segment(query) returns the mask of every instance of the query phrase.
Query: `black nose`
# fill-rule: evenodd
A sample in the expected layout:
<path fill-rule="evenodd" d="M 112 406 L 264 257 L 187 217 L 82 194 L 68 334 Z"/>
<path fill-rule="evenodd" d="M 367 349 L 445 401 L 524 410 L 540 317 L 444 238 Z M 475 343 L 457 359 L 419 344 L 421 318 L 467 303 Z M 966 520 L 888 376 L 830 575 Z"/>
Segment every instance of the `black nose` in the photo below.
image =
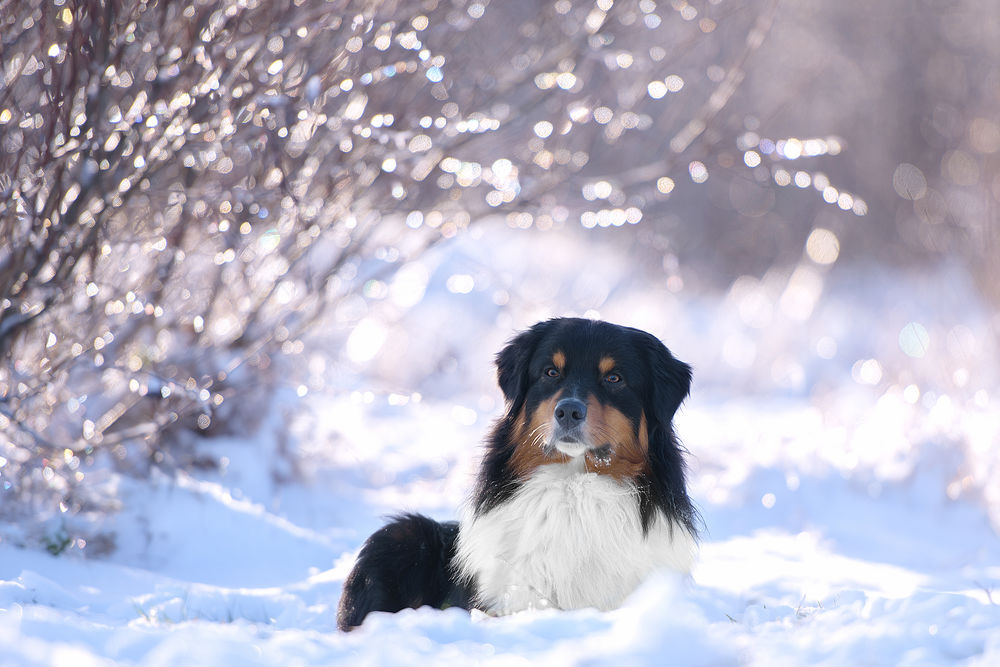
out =
<path fill-rule="evenodd" d="M 565 398 L 558 402 L 555 409 L 555 417 L 559 426 L 565 429 L 571 429 L 581 424 L 585 419 L 587 415 L 587 406 L 583 401 L 573 398 Z"/>

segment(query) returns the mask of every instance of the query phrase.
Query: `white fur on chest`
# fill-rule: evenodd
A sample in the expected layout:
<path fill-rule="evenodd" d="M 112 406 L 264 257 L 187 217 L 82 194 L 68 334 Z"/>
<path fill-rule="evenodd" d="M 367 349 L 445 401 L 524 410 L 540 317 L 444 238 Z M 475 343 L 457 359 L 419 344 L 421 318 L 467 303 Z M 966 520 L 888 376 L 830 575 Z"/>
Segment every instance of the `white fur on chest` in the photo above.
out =
<path fill-rule="evenodd" d="M 687 573 L 694 562 L 695 540 L 683 526 L 672 525 L 659 512 L 647 533 L 643 533 L 634 486 L 608 476 L 584 472 L 577 461 L 541 466 L 510 499 L 479 517 L 467 512 L 460 525 L 456 562 L 459 574 L 476 581 L 479 601 L 490 613 L 501 614 L 539 607 L 573 608 L 594 607 L 604 610 L 617 608 L 649 573 L 661 567 Z"/>

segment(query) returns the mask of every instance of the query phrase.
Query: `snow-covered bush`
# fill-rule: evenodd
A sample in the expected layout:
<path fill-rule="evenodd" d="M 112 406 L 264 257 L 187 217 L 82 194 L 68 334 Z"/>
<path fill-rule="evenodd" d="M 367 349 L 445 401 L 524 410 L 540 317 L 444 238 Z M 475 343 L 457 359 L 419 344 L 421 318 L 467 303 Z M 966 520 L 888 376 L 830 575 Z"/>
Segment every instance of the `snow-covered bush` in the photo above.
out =
<path fill-rule="evenodd" d="M 1 19 L 4 81 L 0 103 L 0 506 L 4 518 L 66 516 L 110 510 L 115 495 L 100 472 L 115 469 L 140 474 L 152 466 L 212 465 L 171 436 L 181 430 L 231 429 L 254 418 L 276 380 L 289 372 L 283 358 L 304 351 L 303 337 L 330 312 L 346 312 L 405 260 L 494 210 L 508 213 L 513 226 L 550 228 L 578 218 L 587 226 L 619 226 L 640 221 L 647 201 L 668 198 L 678 169 L 688 172 L 688 152 L 703 159 L 713 144 L 710 125 L 734 92 L 747 54 L 760 45 L 772 14 L 729 19 L 711 3 L 655 13 L 655 3 L 543 3 L 493 3 L 485 21 L 486 3 L 382 1 L 329 4 L 295 1 L 170 3 L 89 1 L 48 3 L 38 0 L 6 5 Z M 708 56 L 730 59 L 709 99 L 681 91 Z M 716 30 L 738 40 L 705 37 Z"/>
<path fill-rule="evenodd" d="M 827 270 L 839 258 L 881 259 L 907 253 L 961 252 L 972 260 L 980 286 L 996 283 L 988 249 L 997 231 L 982 221 L 990 190 L 971 185 L 994 177 L 998 129 L 987 113 L 990 97 L 964 80 L 945 80 L 943 66 L 991 53 L 997 42 L 951 15 L 937 30 L 972 38 L 928 41 L 921 58 L 904 57 L 939 85 L 897 115 L 900 137 L 931 125 L 943 139 L 925 156 L 844 164 L 838 132 L 854 135 L 864 152 L 870 105 L 867 97 L 840 90 L 872 90 L 896 80 L 891 57 L 875 58 L 860 72 L 836 23 L 854 11 L 847 5 L 813 11 L 767 2 L 617 0 L 530 2 L 471 0 L 355 0 L 339 3 L 249 0 L 183 2 L 28 0 L 1 5 L 2 81 L 0 88 L 0 518 L 65 518 L 113 509 L 115 493 L 106 472 L 215 465 L 181 434 L 251 429 L 279 384 L 319 371 L 334 388 L 341 381 L 335 365 L 297 361 L 320 337 L 335 350 L 405 262 L 490 215 L 502 216 L 509 227 L 546 230 L 621 228 L 614 243 L 632 247 L 636 269 L 670 290 L 753 286 L 759 278 L 778 294 L 803 276 L 817 298 Z M 823 58 L 790 63 L 766 41 L 776 19 Z M 791 80 L 810 80 L 807 93 L 789 87 Z"/>

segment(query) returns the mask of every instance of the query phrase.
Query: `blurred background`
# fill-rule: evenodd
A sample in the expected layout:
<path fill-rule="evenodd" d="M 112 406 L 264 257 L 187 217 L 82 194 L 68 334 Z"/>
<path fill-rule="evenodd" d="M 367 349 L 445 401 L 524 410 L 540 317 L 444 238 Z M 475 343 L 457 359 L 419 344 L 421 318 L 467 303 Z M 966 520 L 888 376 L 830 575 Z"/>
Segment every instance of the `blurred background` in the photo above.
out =
<path fill-rule="evenodd" d="M 916 439 L 941 442 L 954 460 L 945 481 L 948 497 L 975 494 L 1000 518 L 998 335 L 1000 331 L 1000 14 L 992 0 L 797 1 L 678 0 L 516 1 L 202 0 L 195 2 L 83 0 L 0 0 L 0 519 L 24 542 L 100 555 L 114 546 L 101 538 L 100 521 L 118 508 L 115 479 L 223 466 L 205 443 L 214 437 L 251 435 L 275 405 L 321 411 L 326 398 L 388 407 L 423 401 L 453 402 L 456 423 L 481 425 L 501 408 L 490 365 L 493 353 L 516 330 L 556 314 L 600 317 L 648 329 L 696 368 L 693 403 L 730 400 L 799 401 L 820 416 L 803 427 L 825 433 L 813 453 L 847 470 L 870 463 L 881 477 L 906 475 Z M 302 453 L 292 448 L 258 464 L 294 481 Z M 870 438 L 853 438 L 875 405 L 895 416 Z"/>

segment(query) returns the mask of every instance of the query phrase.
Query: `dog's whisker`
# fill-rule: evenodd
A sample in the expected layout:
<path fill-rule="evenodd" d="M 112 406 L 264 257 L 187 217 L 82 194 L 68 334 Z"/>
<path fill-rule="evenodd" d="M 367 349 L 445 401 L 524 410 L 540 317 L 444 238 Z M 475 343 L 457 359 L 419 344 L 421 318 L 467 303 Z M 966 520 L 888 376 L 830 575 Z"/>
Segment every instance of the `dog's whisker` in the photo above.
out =
<path fill-rule="evenodd" d="M 530 432 L 529 437 L 533 441 L 543 437 L 547 428 L 547 424 L 543 424 L 536 427 Z"/>
<path fill-rule="evenodd" d="M 548 424 L 543 424 L 533 429 L 529 436 L 529 446 L 545 449 L 550 446 L 550 438 L 547 432 L 548 428 Z"/>

